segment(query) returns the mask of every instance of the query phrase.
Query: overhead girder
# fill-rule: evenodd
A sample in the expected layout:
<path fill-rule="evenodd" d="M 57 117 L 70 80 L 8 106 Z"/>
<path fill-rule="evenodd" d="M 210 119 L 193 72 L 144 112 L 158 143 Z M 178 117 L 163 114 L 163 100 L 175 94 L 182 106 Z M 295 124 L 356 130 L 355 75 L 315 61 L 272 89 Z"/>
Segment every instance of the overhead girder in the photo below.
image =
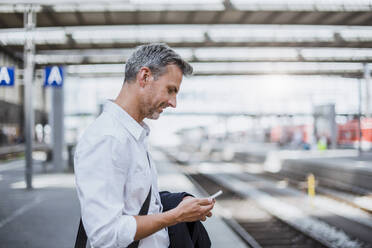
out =
<path fill-rule="evenodd" d="M 254 62 L 256 63 L 247 62 L 245 63 L 192 63 L 194 70 L 194 75 L 199 76 L 251 75 L 312 75 L 337 76 L 355 78 L 362 78 L 364 71 L 364 64 L 360 63 L 347 63 L 343 64 L 327 63 L 318 63 L 304 62 L 300 63 L 292 62 Z M 105 65 L 72 65 L 67 67 L 66 73 L 71 76 L 88 77 L 122 77 L 124 72 L 123 64 L 107 64 Z"/>
<path fill-rule="evenodd" d="M 320 63 L 324 62 L 347 63 L 345 62 L 362 63 L 372 63 L 372 49 L 326 48 L 306 48 L 302 47 L 288 48 L 278 48 L 272 47 L 264 49 L 260 47 L 256 48 L 248 48 L 244 47 L 232 48 L 224 48 L 212 47 L 204 48 L 201 47 L 197 48 L 175 48 L 188 62 L 205 62 L 203 63 L 225 62 L 229 63 L 236 62 L 316 62 Z M 121 63 L 125 62 L 133 49 L 95 49 L 77 50 L 71 49 L 69 50 L 49 50 L 39 51 L 35 58 L 37 63 L 41 65 L 56 64 L 81 64 L 83 60 L 85 64 L 108 64 Z"/>
<path fill-rule="evenodd" d="M 176 47 L 199 47 L 216 46 L 225 47 L 229 46 L 234 47 L 244 46 L 249 47 L 270 47 L 274 46 L 281 47 L 372 47 L 372 29 L 367 27 L 329 26 L 324 27 L 308 26 L 298 26 L 288 25 L 284 26 L 272 25 L 182 25 L 140 25 L 132 26 L 127 26 L 64 27 L 44 28 L 36 28 L 35 41 L 38 50 L 43 50 L 48 49 L 48 45 L 54 45 L 60 49 L 68 49 L 71 43 L 75 49 L 88 49 L 93 47 L 100 48 L 109 48 L 114 45 L 119 48 L 134 47 L 141 44 L 153 42 L 164 42 Z M 24 42 L 23 29 L 4 29 L 0 31 L 0 43 L 13 49 L 17 49 L 21 50 Z"/>
<path fill-rule="evenodd" d="M 260 42 L 217 42 L 209 40 L 206 34 L 206 40 L 202 42 L 182 42 L 162 41 L 175 48 L 180 47 L 188 47 L 192 48 L 205 47 L 284 47 L 320 47 L 327 48 L 325 47 L 334 48 L 372 48 L 372 41 L 359 41 L 343 43 L 329 42 Z M 149 42 L 128 42 L 122 43 L 118 41 L 110 41 L 112 42 L 100 43 L 77 43 L 75 42 L 73 47 L 70 46 L 70 41 L 65 44 L 40 44 L 35 46 L 38 51 L 46 50 L 50 50 L 50 46 L 51 47 L 56 50 L 58 49 L 62 50 L 69 49 L 90 49 L 94 48 L 98 49 L 117 48 L 133 48 L 140 45 L 146 44 Z M 22 51 L 22 45 L 6 45 L 11 49 L 17 51 Z"/>
<path fill-rule="evenodd" d="M 39 27 L 66 26 L 99 25 L 165 24 L 278 24 L 282 25 L 287 24 L 328 25 L 361 25 L 370 26 L 372 18 L 372 7 L 368 1 L 363 1 L 356 4 L 342 1 L 329 4 L 323 4 L 319 1 L 308 1 L 298 4 L 285 2 L 272 4 L 261 1 L 249 4 L 238 4 L 233 1 L 226 0 L 213 3 L 195 2 L 189 4 L 186 0 L 183 4 L 167 2 L 167 4 L 147 3 L 142 4 L 118 1 L 89 1 L 89 3 L 70 1 L 19 1 L 15 0 L 10 3 L 0 3 L 0 12 L 4 19 L 9 20 L 6 24 L 6 28 L 18 28 L 23 27 L 22 14 L 26 3 L 34 3 L 37 14 L 37 22 Z M 58 24 L 50 20 L 58 20 Z"/>

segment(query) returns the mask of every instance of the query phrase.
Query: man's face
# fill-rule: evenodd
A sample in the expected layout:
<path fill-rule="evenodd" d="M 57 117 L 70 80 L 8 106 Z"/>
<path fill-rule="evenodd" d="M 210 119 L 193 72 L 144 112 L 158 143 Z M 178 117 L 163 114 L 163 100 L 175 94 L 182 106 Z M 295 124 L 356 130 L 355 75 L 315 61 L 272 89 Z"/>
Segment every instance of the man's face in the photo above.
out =
<path fill-rule="evenodd" d="M 158 77 L 155 81 L 154 77 L 150 77 L 146 92 L 144 96 L 143 106 L 141 107 L 146 118 L 153 119 L 158 119 L 163 110 L 169 106 L 175 108 L 177 103 L 176 97 L 179 90 L 183 75 L 181 70 L 175 65 L 168 65 L 167 70 L 164 74 Z"/>

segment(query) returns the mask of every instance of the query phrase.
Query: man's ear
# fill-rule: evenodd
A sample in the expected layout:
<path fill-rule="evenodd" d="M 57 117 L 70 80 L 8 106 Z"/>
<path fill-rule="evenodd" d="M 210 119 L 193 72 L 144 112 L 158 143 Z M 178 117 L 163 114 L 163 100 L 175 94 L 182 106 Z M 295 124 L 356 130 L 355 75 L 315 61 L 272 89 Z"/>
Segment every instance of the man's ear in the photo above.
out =
<path fill-rule="evenodd" d="M 145 87 L 145 85 L 147 85 L 150 79 L 151 75 L 151 70 L 147 67 L 141 67 L 141 68 L 137 74 L 137 81 L 139 82 L 140 86 L 141 87 Z"/>

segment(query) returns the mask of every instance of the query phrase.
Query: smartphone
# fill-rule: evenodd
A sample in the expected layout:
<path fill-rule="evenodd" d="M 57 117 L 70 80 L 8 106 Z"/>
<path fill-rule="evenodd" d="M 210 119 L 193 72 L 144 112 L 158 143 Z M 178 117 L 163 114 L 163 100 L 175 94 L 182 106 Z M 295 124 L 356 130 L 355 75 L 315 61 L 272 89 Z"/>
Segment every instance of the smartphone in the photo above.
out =
<path fill-rule="evenodd" d="M 222 189 L 221 191 L 220 189 L 219 191 L 209 197 L 211 199 L 215 199 L 223 193 Z"/>

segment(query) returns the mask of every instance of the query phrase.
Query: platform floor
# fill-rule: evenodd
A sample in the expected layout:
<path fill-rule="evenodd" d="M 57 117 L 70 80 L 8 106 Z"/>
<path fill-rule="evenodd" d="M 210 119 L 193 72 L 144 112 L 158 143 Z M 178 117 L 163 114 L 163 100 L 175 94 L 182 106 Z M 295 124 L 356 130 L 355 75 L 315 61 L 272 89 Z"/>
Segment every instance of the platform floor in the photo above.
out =
<path fill-rule="evenodd" d="M 25 189 L 24 174 L 24 160 L 15 160 L 17 161 L 5 162 L 0 163 L 0 247 L 25 248 L 48 248 L 52 247 L 57 248 L 69 248 L 73 247 L 77 230 L 80 213 L 79 205 L 75 189 L 74 178 L 73 174 L 69 173 L 53 173 L 50 168 L 45 171 L 40 163 L 34 165 L 33 190 L 29 191 Z M 159 185 L 162 190 L 177 191 L 187 191 L 198 196 L 202 196 L 195 186 L 183 175 L 164 158 L 160 153 L 154 152 L 153 156 L 157 163 L 159 174 Z M 212 240 L 212 247 L 218 248 L 227 247 L 234 247 L 238 248 L 246 246 L 226 224 L 216 215 L 214 217 L 207 220 L 205 224 Z"/>

